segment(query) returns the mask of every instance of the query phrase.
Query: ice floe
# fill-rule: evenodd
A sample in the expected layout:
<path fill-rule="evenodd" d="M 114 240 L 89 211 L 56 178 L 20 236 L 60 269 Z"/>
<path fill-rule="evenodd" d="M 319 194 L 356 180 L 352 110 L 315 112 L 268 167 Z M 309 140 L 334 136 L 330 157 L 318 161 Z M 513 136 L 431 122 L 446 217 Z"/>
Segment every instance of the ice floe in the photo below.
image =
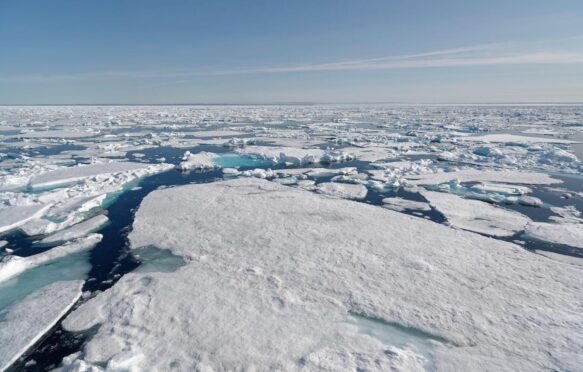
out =
<path fill-rule="evenodd" d="M 526 226 L 525 235 L 529 237 L 548 242 L 567 245 L 578 248 L 583 249 L 583 223 L 574 223 L 570 222 L 558 223 L 531 222 Z"/>
<path fill-rule="evenodd" d="M 148 168 L 147 164 L 127 162 L 109 162 L 105 163 L 97 163 L 89 165 L 81 165 L 73 167 L 68 167 L 59 169 L 38 175 L 33 177 L 30 182 L 30 186 L 34 189 L 41 189 L 60 186 L 75 182 L 85 178 L 96 176 L 98 175 L 141 170 Z"/>
<path fill-rule="evenodd" d="M 489 134 L 481 136 L 462 137 L 462 140 L 467 141 L 475 141 L 484 142 L 501 143 L 522 144 L 545 143 L 570 144 L 577 143 L 577 141 L 568 140 L 549 137 L 543 137 L 545 138 L 537 137 L 523 136 L 511 134 Z"/>
<path fill-rule="evenodd" d="M 495 182 L 529 185 L 547 185 L 559 183 L 563 181 L 552 178 L 549 174 L 544 173 L 526 172 L 507 170 L 487 170 L 465 169 L 451 172 L 440 172 L 415 176 L 411 176 L 408 180 L 410 183 L 420 185 L 434 185 L 456 180 L 460 182 Z"/>
<path fill-rule="evenodd" d="M 350 199 L 364 199 L 366 196 L 368 191 L 366 187 L 362 185 L 358 184 L 350 184 L 331 182 L 317 184 L 316 191 L 322 194 L 343 198 Z"/>
<path fill-rule="evenodd" d="M 5 371 L 9 367 L 61 319 L 77 301 L 81 296 L 82 281 L 60 281 L 48 285 L 31 294 L 18 303 L 7 309 L 0 320 L 0 370 Z"/>
<path fill-rule="evenodd" d="M 89 234 L 97 231 L 107 224 L 110 220 L 105 216 L 101 214 L 96 216 L 78 224 L 72 226 L 66 229 L 60 231 L 54 234 L 48 236 L 42 239 L 38 244 L 53 244 L 72 240 L 80 238 Z"/>
<path fill-rule="evenodd" d="M 409 200 L 398 197 L 393 197 L 391 198 L 385 198 L 382 200 L 383 204 L 383 207 L 393 210 L 401 212 L 406 210 L 419 211 L 430 211 L 431 209 L 429 203 L 417 201 Z"/>
<path fill-rule="evenodd" d="M 182 170 L 204 170 L 213 169 L 217 167 L 216 159 L 218 155 L 214 153 L 204 151 L 199 153 L 193 154 L 189 152 L 191 151 L 186 151 L 183 157 L 183 161 L 177 167 Z"/>
<path fill-rule="evenodd" d="M 51 205 L 47 205 L 38 203 L 40 204 L 17 206 L 12 206 L 0 208 L 0 233 L 14 229 L 21 226 L 31 220 L 40 217 Z"/>
<path fill-rule="evenodd" d="M 520 213 L 489 204 L 481 201 L 464 199 L 456 195 L 441 192 L 427 191 L 421 191 L 421 193 L 430 203 L 434 207 L 445 216 L 450 224 L 455 227 L 492 236 L 503 237 L 511 236 L 519 232 L 523 231 L 525 227 L 530 221 L 528 217 Z"/>
<path fill-rule="evenodd" d="M 210 184 L 192 185 L 156 191 L 148 195 L 138 210 L 130 240 L 133 248 L 156 246 L 184 257 L 186 264 L 171 273 L 128 273 L 113 287 L 90 300 L 68 316 L 62 325 L 70 331 L 80 331 L 101 325 L 82 351 L 66 359 L 66 365 L 111 368 L 202 370 L 218 369 L 297 370 L 303 368 L 342 370 L 368 369 L 375 370 L 417 370 L 432 365 L 439 370 L 570 370 L 583 362 L 581 355 L 583 323 L 581 269 L 525 251 L 518 246 L 361 203 L 322 196 L 257 179 L 248 178 Z M 354 313 L 409 328 L 432 346 L 428 356 L 420 347 L 391 345 L 390 332 L 380 340 L 350 322 Z"/>
<path fill-rule="evenodd" d="M 92 234 L 84 238 L 74 241 L 65 244 L 31 256 L 23 257 L 12 255 L 4 256 L 0 262 L 0 282 L 5 281 L 18 275 L 25 271 L 37 266 L 45 264 L 65 256 L 75 253 L 91 249 L 101 241 L 103 235 L 97 234 Z"/>

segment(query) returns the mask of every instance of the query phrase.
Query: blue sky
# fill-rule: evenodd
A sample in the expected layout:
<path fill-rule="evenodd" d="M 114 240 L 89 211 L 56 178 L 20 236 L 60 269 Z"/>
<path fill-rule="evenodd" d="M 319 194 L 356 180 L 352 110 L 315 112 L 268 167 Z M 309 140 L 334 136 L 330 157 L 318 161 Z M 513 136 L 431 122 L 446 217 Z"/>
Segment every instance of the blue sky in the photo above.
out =
<path fill-rule="evenodd" d="M 443 0 L 358 0 L 229 1 L 221 0 L 100 0 L 68 1 L 0 0 L 0 103 L 227 103 L 318 102 L 414 102 L 436 103 L 461 102 L 583 102 L 583 0 L 507 0 L 503 1 Z"/>

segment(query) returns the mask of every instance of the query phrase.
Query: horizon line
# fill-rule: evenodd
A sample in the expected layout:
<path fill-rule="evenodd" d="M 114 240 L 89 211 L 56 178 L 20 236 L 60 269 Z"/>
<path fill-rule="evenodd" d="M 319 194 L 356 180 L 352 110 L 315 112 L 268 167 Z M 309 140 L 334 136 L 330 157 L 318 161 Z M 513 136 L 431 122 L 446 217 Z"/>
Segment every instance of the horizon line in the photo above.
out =
<path fill-rule="evenodd" d="M 488 102 L 409 102 L 387 101 L 355 102 L 329 102 L 307 101 L 284 101 L 282 102 L 207 102 L 182 103 L 178 102 L 172 103 L 78 103 L 0 103 L 0 107 L 18 107 L 51 106 L 272 106 L 283 105 L 298 106 L 305 105 L 309 106 L 320 105 L 429 105 L 520 105 L 583 105 L 583 101 L 512 101 L 500 102 L 496 101 Z"/>

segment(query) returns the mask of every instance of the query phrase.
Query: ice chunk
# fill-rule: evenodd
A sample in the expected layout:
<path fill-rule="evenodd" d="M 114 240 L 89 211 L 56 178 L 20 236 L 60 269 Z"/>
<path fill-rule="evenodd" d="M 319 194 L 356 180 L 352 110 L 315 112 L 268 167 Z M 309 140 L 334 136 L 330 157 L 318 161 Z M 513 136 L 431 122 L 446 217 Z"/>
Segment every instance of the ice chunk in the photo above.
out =
<path fill-rule="evenodd" d="M 48 205 L 39 203 L 37 204 L 18 206 L 12 206 L 0 208 L 0 233 L 2 233 L 19 227 L 31 220 L 42 216 L 44 212 L 50 208 L 50 204 Z"/>
<path fill-rule="evenodd" d="M 463 141 L 468 141 L 489 142 L 496 143 L 519 144 L 551 143 L 560 144 L 570 144 L 579 143 L 579 142 L 570 140 L 560 139 L 549 137 L 535 137 L 523 136 L 511 134 L 486 134 L 488 135 L 465 137 L 459 138 Z"/>
<path fill-rule="evenodd" d="M 430 191 L 421 191 L 421 194 L 440 212 L 444 214 L 450 224 L 455 227 L 492 236 L 501 237 L 511 236 L 518 232 L 523 231 L 525 227 L 530 221 L 528 217 L 520 213 L 489 204 L 481 201 L 464 199 L 456 195 L 446 193 Z"/>
<path fill-rule="evenodd" d="M 343 168 L 312 168 L 305 172 L 306 175 L 312 177 L 316 178 L 325 177 L 329 177 L 337 175 L 349 175 L 357 173 L 357 168 L 353 167 L 345 167 Z"/>
<path fill-rule="evenodd" d="M 94 136 L 99 133 L 91 130 L 85 130 L 85 131 L 70 129 L 64 129 L 60 130 L 53 130 L 33 131 L 29 131 L 13 136 L 20 138 L 77 138 L 90 137 Z"/>
<path fill-rule="evenodd" d="M 552 207 L 550 208 L 553 213 L 555 213 L 560 217 L 552 216 L 549 218 L 555 220 L 558 222 L 575 222 L 579 223 L 583 222 L 583 220 L 581 217 L 581 212 L 573 205 L 562 207 Z"/>
<path fill-rule="evenodd" d="M 240 172 L 240 171 L 234 168 L 223 168 L 222 171 L 223 174 L 227 175 L 231 175 L 235 176 L 239 174 Z"/>
<path fill-rule="evenodd" d="M 358 200 L 363 199 L 366 197 L 368 190 L 364 185 L 358 184 L 350 184 L 331 182 L 324 183 L 317 184 L 316 191 L 319 193 L 342 198 L 351 199 L 356 199 Z"/>
<path fill-rule="evenodd" d="M 85 178 L 92 177 L 101 174 L 115 173 L 143 169 L 148 168 L 148 164 L 128 162 L 110 162 L 108 163 L 97 163 L 89 165 L 81 165 L 72 167 L 62 168 L 35 176 L 31 179 L 30 184 L 33 189 L 40 189 L 60 186 L 70 184 Z"/>
<path fill-rule="evenodd" d="M 186 151 L 183 157 L 183 161 L 178 165 L 178 168 L 184 170 L 207 170 L 217 168 L 218 164 L 216 162 L 218 155 L 214 153 L 204 151 L 194 154 L 190 153 L 190 151 Z"/>
<path fill-rule="evenodd" d="M 420 185 L 432 185 L 444 183 L 456 179 L 461 182 L 497 182 L 511 184 L 535 184 L 546 185 L 559 183 L 563 182 L 553 178 L 548 174 L 544 173 L 513 171 L 515 170 L 487 170 L 465 169 L 452 172 L 441 172 L 407 177 L 408 181 L 413 184 Z"/>
<path fill-rule="evenodd" d="M 273 162 L 274 164 L 285 163 L 297 165 L 302 165 L 316 163 L 320 162 L 326 153 L 324 150 L 318 149 L 307 149 L 288 147 L 278 147 L 256 146 L 249 146 L 238 150 L 239 153 L 249 155 L 254 155 Z"/>
<path fill-rule="evenodd" d="M 68 255 L 93 248 L 96 245 L 101 241 L 103 235 L 97 234 L 92 234 L 79 240 L 62 245 L 32 256 L 24 257 L 9 255 L 11 256 L 4 256 L 0 262 L 0 282 L 5 281 L 20 274 L 25 271 L 34 267 L 42 265 Z"/>
<path fill-rule="evenodd" d="M 530 193 L 532 191 L 529 187 L 517 185 L 500 183 L 480 183 L 472 186 L 471 185 L 471 189 L 484 193 L 497 193 L 511 195 L 522 195 Z"/>
<path fill-rule="evenodd" d="M 89 233 L 96 232 L 109 222 L 109 219 L 104 215 L 100 214 L 83 222 L 77 224 L 73 226 L 44 238 L 40 242 L 40 244 L 51 244 L 63 242 L 72 240 L 80 238 L 89 234 Z"/>
<path fill-rule="evenodd" d="M 529 206 L 538 207 L 542 207 L 544 203 L 543 203 L 541 199 L 531 196 L 521 196 L 517 198 L 517 202 L 522 205 Z"/>
<path fill-rule="evenodd" d="M 62 318 L 77 301 L 80 297 L 83 281 L 60 281 L 48 285 L 36 291 L 6 310 L 7 311 L 0 320 L 0 370 L 4 371 L 32 346 Z"/>
<path fill-rule="evenodd" d="M 572 222 L 557 223 L 531 222 L 526 227 L 525 234 L 529 237 L 548 242 L 567 245 L 573 247 L 583 249 L 583 223 L 570 223 Z"/>
<path fill-rule="evenodd" d="M 393 210 L 401 212 L 405 210 L 424 211 L 429 211 L 432 209 L 428 203 L 410 200 L 405 199 L 398 197 L 393 197 L 391 198 L 385 198 L 382 200 L 383 204 L 383 207 Z"/>

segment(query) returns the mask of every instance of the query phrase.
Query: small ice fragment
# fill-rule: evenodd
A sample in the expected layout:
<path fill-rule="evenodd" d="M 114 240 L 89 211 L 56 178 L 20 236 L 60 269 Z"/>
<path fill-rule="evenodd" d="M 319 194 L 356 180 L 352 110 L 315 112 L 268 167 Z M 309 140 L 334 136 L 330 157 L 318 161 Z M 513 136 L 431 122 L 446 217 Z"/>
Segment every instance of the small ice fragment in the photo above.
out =
<path fill-rule="evenodd" d="M 360 200 L 365 198 L 368 191 L 366 187 L 360 184 L 347 184 L 343 183 L 325 182 L 317 185 L 316 191 L 322 194 L 343 198 Z"/>

